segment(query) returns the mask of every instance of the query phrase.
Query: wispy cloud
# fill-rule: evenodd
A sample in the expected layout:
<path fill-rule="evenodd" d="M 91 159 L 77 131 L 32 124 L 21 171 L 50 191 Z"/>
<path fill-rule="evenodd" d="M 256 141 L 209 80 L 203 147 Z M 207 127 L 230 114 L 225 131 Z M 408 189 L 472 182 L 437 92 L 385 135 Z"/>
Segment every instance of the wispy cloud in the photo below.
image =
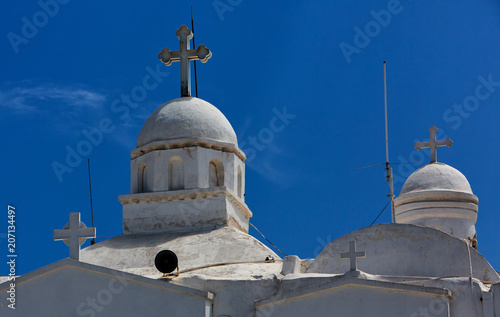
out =
<path fill-rule="evenodd" d="M 281 146 L 277 137 L 281 131 L 281 129 L 274 131 L 271 128 L 271 122 L 277 118 L 275 115 L 266 128 L 264 124 L 258 133 L 255 132 L 254 117 L 246 117 L 238 126 L 238 130 L 237 134 L 240 148 L 244 151 L 248 151 L 247 156 L 246 167 L 251 169 L 265 179 L 274 183 L 284 189 L 290 187 L 300 175 L 294 172 L 292 167 L 285 167 L 282 161 L 284 157 L 294 155 Z M 265 128 L 271 135 L 271 140 L 263 141 L 261 133 Z"/>
<path fill-rule="evenodd" d="M 49 102 L 53 105 L 59 106 L 51 108 L 59 108 L 62 106 L 71 112 L 83 108 L 100 108 L 107 99 L 103 94 L 80 87 L 72 87 L 70 86 L 62 87 L 50 84 L 26 87 L 22 86 L 18 86 L 6 89 L 0 89 L 0 107 L 8 109 L 18 113 L 43 112 L 48 110 L 46 103 Z"/>
<path fill-rule="evenodd" d="M 253 170 L 265 179 L 274 183 L 284 189 L 291 187 L 295 183 L 300 176 L 292 167 L 285 167 L 280 161 L 283 157 L 293 155 L 284 148 L 280 147 L 275 143 L 273 142 L 266 147 L 263 151 L 259 152 L 255 159 L 246 166 Z"/>

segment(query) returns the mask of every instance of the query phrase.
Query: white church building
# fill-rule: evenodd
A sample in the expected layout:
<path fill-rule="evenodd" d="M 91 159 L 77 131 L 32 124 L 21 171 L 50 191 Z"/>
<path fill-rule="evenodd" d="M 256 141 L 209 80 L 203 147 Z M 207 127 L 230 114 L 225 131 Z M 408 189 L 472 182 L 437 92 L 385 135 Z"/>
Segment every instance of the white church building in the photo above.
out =
<path fill-rule="evenodd" d="M 282 258 L 247 232 L 252 212 L 245 202 L 245 154 L 238 148 L 237 137 L 230 123 L 216 107 L 206 101 L 190 96 L 190 60 L 207 61 L 212 55 L 204 45 L 190 50 L 191 31 L 183 25 L 176 33 L 182 43 L 179 51 L 163 50 L 158 56 L 167 66 L 179 60 L 181 65 L 181 97 L 167 102 L 154 111 L 146 121 L 137 139 L 137 146 L 131 153 L 131 193 L 119 196 L 123 209 L 123 234 L 79 250 L 86 238 L 95 237 L 95 228 L 85 228 L 78 213 L 71 214 L 69 224 L 54 233 L 55 239 L 65 241 L 71 256 L 16 278 L 16 295 L 20 303 L 9 310 L 7 296 L 11 282 L 0 276 L 0 316 L 137 316 L 264 317 L 315 316 L 344 317 L 348 316 L 447 317 L 500 317 L 500 275 L 477 250 L 475 225 L 478 211 L 478 201 L 464 175 L 453 167 L 436 161 L 436 148 L 452 142 L 435 140 L 436 127 L 431 127 L 431 140 L 427 143 L 417 143 L 416 148 L 431 148 L 431 162 L 413 173 L 406 181 L 394 204 L 395 222 L 362 228 L 329 243 L 315 259 L 302 259 L 293 255 Z M 172 256 L 158 260 L 157 254 L 164 250 L 175 252 L 178 264 Z M 164 274 L 157 269 L 174 265 Z"/>

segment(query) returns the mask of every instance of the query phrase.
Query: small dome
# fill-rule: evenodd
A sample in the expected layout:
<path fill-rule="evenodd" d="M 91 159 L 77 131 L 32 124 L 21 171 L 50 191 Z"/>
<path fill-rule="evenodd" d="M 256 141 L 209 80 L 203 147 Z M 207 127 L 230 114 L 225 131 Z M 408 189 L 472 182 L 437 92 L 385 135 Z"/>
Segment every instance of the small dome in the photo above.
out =
<path fill-rule="evenodd" d="M 233 128 L 224 115 L 213 105 L 203 100 L 192 97 L 182 97 L 168 102 L 158 108 L 149 116 L 141 130 L 137 142 L 137 147 L 143 146 L 151 142 L 158 141 L 173 141 L 177 139 L 204 139 L 215 143 L 228 145 L 237 148 L 237 138 Z"/>
<path fill-rule="evenodd" d="M 409 176 L 402 188 L 400 196 L 407 193 L 412 192 L 430 190 L 447 190 L 464 192 L 472 194 L 472 191 L 469 183 L 465 176 L 458 170 L 446 164 L 436 162 L 427 165 L 419 169 Z"/>

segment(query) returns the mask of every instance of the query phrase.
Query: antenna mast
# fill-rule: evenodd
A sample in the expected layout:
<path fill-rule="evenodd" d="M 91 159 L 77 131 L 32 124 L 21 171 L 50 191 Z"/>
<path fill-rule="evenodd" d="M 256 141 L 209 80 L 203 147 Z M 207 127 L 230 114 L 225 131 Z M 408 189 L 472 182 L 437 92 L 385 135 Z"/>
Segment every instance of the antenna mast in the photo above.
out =
<path fill-rule="evenodd" d="M 389 184 L 390 191 L 390 195 L 391 211 L 392 222 L 395 223 L 394 195 L 392 167 L 390 167 L 389 158 L 389 153 L 388 130 L 388 126 L 387 95 L 386 72 L 386 62 L 384 61 L 384 93 L 385 115 L 385 126 L 386 148 L 386 179 Z"/>
<path fill-rule="evenodd" d="M 91 181 L 90 163 L 90 158 L 88 158 L 88 164 L 89 182 L 90 200 L 91 214 L 92 228 L 94 228 L 93 208 L 92 196 Z M 91 241 L 91 245 L 93 245 L 97 242 L 95 242 L 95 236 Z"/>
<path fill-rule="evenodd" d="M 193 13 L 193 9 L 191 5 L 191 20 L 193 36 L 193 47 L 196 48 L 195 41 L 195 33 L 194 24 Z M 196 97 L 198 98 L 197 78 L 196 61 L 196 60 L 194 60 L 194 69 L 195 85 L 195 89 Z"/>

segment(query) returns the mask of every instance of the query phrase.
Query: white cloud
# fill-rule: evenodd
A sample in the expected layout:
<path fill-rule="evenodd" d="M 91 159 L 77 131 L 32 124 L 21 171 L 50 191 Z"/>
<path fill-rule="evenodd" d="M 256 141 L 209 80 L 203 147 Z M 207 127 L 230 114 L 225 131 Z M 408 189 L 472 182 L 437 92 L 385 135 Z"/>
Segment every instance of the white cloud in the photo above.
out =
<path fill-rule="evenodd" d="M 9 109 L 21 113 L 44 111 L 50 111 L 50 108 L 60 110 L 61 105 L 70 112 L 84 108 L 100 108 L 106 100 L 105 96 L 99 93 L 84 88 L 67 86 L 68 87 L 61 87 L 49 84 L 27 87 L 19 86 L 8 89 L 0 89 L 0 107 Z M 53 107 L 48 108 L 46 104 L 49 101 Z"/>
<path fill-rule="evenodd" d="M 13 96 L 9 94 L 2 91 L 0 91 L 0 106 L 9 108 L 18 112 L 24 113 L 27 112 L 32 112 L 36 110 L 36 107 L 32 106 L 29 105 L 25 103 L 25 98 L 20 96 Z"/>
<path fill-rule="evenodd" d="M 294 169 L 294 167 L 285 167 L 280 161 L 283 157 L 289 155 L 285 149 L 277 146 L 276 142 L 272 142 L 265 147 L 262 151 L 257 151 L 255 159 L 248 163 L 246 166 L 258 173 L 261 177 L 278 185 L 283 189 L 290 187 L 295 183 L 300 176 Z"/>

